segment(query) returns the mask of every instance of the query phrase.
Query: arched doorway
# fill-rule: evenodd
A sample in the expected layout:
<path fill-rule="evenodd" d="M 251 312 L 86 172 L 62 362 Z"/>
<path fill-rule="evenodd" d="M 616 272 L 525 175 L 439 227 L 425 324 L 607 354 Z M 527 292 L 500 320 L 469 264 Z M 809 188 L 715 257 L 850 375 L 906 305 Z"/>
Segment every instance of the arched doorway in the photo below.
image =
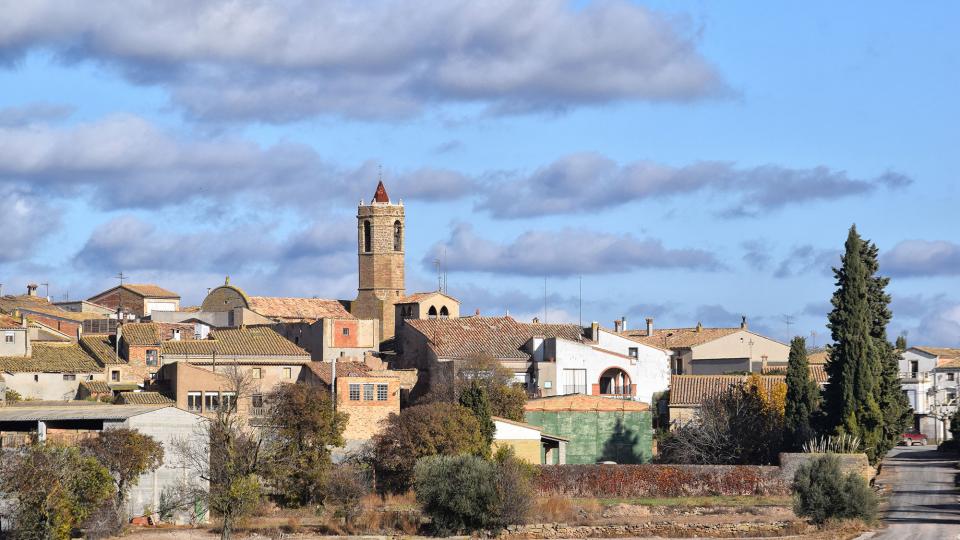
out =
<path fill-rule="evenodd" d="M 599 378 L 599 385 L 600 395 L 619 396 L 629 397 L 633 394 L 631 381 L 629 376 L 623 369 L 612 367 L 604 371 Z"/>

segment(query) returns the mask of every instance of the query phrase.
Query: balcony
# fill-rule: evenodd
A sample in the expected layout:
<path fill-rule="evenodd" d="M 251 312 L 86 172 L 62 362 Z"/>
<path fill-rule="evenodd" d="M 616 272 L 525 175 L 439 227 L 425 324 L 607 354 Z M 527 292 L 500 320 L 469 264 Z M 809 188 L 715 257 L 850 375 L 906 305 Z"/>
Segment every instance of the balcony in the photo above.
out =
<path fill-rule="evenodd" d="M 601 387 L 600 394 L 601 397 L 630 400 L 634 398 L 634 385 L 629 384 L 619 386 Z"/>
<path fill-rule="evenodd" d="M 902 382 L 926 382 L 930 380 L 931 376 L 931 372 L 916 372 L 912 371 L 910 372 L 900 372 L 899 377 Z"/>

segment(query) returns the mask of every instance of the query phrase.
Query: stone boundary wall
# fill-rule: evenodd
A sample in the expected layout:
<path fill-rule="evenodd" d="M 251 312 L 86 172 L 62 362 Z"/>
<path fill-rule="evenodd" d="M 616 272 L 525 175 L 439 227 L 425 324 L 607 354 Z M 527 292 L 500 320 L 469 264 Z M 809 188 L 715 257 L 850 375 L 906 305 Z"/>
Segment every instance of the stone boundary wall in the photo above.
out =
<path fill-rule="evenodd" d="M 805 532 L 805 525 L 801 522 L 781 521 L 771 522 L 706 524 L 708 523 L 685 523 L 681 521 L 664 521 L 632 525 L 592 525 L 536 524 L 508 527 L 505 533 L 506 538 L 513 539 L 629 538 L 646 537 L 698 537 L 709 538 L 768 537 Z"/>
<path fill-rule="evenodd" d="M 541 467 L 536 486 L 538 493 L 544 496 L 595 497 L 662 497 L 736 495 L 786 495 L 790 493 L 790 481 L 785 481 L 779 466 L 689 465 L 664 465 L 643 464 L 639 465 L 554 465 Z"/>
<path fill-rule="evenodd" d="M 869 482 L 876 476 L 876 469 L 870 465 L 867 455 L 863 453 L 856 454 L 833 454 L 840 459 L 840 468 L 843 473 L 856 472 L 860 474 Z M 827 455 L 823 453 L 780 453 L 779 455 L 781 474 L 785 482 L 791 483 L 797 471 L 801 465 L 810 462 L 815 458 Z"/>

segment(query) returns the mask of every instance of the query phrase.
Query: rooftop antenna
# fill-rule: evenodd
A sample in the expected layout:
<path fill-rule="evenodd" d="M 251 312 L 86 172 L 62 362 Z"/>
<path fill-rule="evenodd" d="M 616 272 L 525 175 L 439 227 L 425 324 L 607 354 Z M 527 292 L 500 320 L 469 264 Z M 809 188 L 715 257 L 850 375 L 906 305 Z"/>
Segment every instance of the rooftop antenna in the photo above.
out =
<path fill-rule="evenodd" d="M 378 164 L 378 182 L 382 182 L 382 164 Z"/>
<path fill-rule="evenodd" d="M 45 295 L 44 295 L 48 300 L 49 298 L 49 284 L 48 282 L 41 283 L 41 285 L 45 287 Z"/>
<path fill-rule="evenodd" d="M 787 340 L 791 339 L 790 329 L 794 321 L 794 317 L 788 314 L 783 314 L 781 320 L 785 323 L 787 330 Z"/>
<path fill-rule="evenodd" d="M 438 291 L 441 292 L 443 291 L 443 279 L 441 269 L 441 263 L 440 259 L 434 259 L 434 265 L 436 269 L 437 273 L 438 285 Z"/>
<path fill-rule="evenodd" d="M 447 276 L 448 278 L 447 269 L 447 251 L 444 245 L 443 252 L 442 272 L 443 280 L 443 288 L 442 292 L 445 294 L 448 294 L 448 287 Z"/>
<path fill-rule="evenodd" d="M 812 346 L 811 348 L 815 350 L 817 345 L 816 344 L 817 332 L 815 331 L 811 331 L 810 334 L 811 338 Z"/>
<path fill-rule="evenodd" d="M 130 276 L 125 275 L 121 270 L 115 277 L 118 279 L 121 286 L 124 284 L 124 280 L 129 278 L 128 277 Z"/>
<path fill-rule="evenodd" d="M 118 319 L 118 323 L 122 325 L 123 308 L 122 301 L 123 295 L 118 293 L 118 306 L 117 311 Z M 122 287 L 125 279 L 129 278 L 121 270 L 116 277 L 119 281 L 119 285 Z"/>

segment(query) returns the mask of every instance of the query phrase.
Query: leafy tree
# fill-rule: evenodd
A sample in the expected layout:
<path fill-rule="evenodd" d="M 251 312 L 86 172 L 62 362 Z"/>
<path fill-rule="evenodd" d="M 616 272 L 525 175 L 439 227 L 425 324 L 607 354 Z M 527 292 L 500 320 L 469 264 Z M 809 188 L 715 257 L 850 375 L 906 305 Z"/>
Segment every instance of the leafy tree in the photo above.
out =
<path fill-rule="evenodd" d="M 807 517 L 817 524 L 821 524 L 830 519 L 845 519 L 858 518 L 870 523 L 875 521 L 878 503 L 876 494 L 872 491 L 864 478 L 855 472 L 842 474 L 838 458 L 832 454 L 814 459 L 808 463 L 801 465 L 796 474 L 793 485 L 794 493 L 794 511 L 798 516 Z"/>
<path fill-rule="evenodd" d="M 492 415 L 516 421 L 524 421 L 524 409 L 527 399 L 527 393 L 523 386 L 515 382 L 513 370 L 505 367 L 494 357 L 486 353 L 477 353 L 466 358 L 449 364 L 450 369 L 431 374 L 431 391 L 422 402 L 434 402 L 438 401 L 457 402 L 462 391 L 477 384 L 485 388 Z"/>
<path fill-rule="evenodd" d="M 770 404 L 770 398 L 764 396 L 763 386 L 749 381 L 734 385 L 726 392 L 703 401 L 694 420 L 672 432 L 662 441 L 660 460 L 669 463 L 712 464 L 774 464 L 782 447 L 784 415 Z"/>
<path fill-rule="evenodd" d="M 278 495 L 286 504 L 300 506 L 319 503 L 323 498 L 327 475 L 331 466 L 331 448 L 344 445 L 342 435 L 347 423 L 347 414 L 333 411 L 331 395 L 322 387 L 311 385 L 291 384 L 278 386 L 267 398 L 270 405 L 267 427 L 263 429 L 268 442 L 268 458 L 265 465 L 266 473 Z"/>
<path fill-rule="evenodd" d="M 68 539 L 72 537 L 72 531 L 80 527 L 113 493 L 113 481 L 108 470 L 94 458 L 82 455 L 77 448 L 48 445 L 35 445 L 18 452 L 11 452 L 4 456 L 0 486 L 5 498 L 13 503 L 14 537 L 26 539 Z"/>
<path fill-rule="evenodd" d="M 875 319 L 870 293 L 872 285 L 868 267 L 863 263 L 866 246 L 853 225 L 849 232 L 841 267 L 834 270 L 837 287 L 832 299 L 833 310 L 829 315 L 829 326 L 834 344 L 830 347 L 830 359 L 826 366 L 829 379 L 825 395 L 826 429 L 838 433 L 846 433 L 860 438 L 872 463 L 876 461 L 883 436 L 884 418 L 880 402 L 883 367 L 881 362 L 882 352 L 878 350 L 873 334 Z"/>
<path fill-rule="evenodd" d="M 949 431 L 951 432 L 954 443 L 956 445 L 960 442 L 960 409 L 957 409 L 951 416 L 949 426 Z M 955 447 L 960 449 L 960 446 Z"/>
<path fill-rule="evenodd" d="M 471 532 L 495 526 L 498 496 L 495 464 L 480 457 L 469 455 L 453 456 L 426 456 L 417 460 L 414 471 L 414 488 L 417 499 L 426 515 L 430 516 L 433 532 L 439 536 L 446 536 L 463 532 Z"/>
<path fill-rule="evenodd" d="M 472 381 L 472 383 L 460 392 L 459 399 L 459 404 L 472 412 L 477 419 L 480 425 L 482 435 L 488 444 L 492 444 L 495 434 L 495 425 L 491 417 L 490 404 L 487 395 L 486 388 L 476 381 Z"/>
<path fill-rule="evenodd" d="M 785 409 L 785 438 L 789 447 L 794 450 L 799 450 L 802 444 L 815 436 L 813 421 L 819 409 L 820 401 L 820 393 L 815 381 L 810 376 L 809 365 L 806 351 L 805 338 L 797 336 L 791 342 L 791 348 L 788 361 L 786 380 L 787 391 Z"/>
<path fill-rule="evenodd" d="M 144 435 L 135 430 L 122 428 L 102 431 L 97 438 L 85 440 L 81 448 L 85 454 L 93 457 L 107 469 L 114 481 L 115 495 L 115 506 L 118 518 L 122 518 L 130 488 L 137 485 L 141 475 L 156 469 L 162 464 L 164 455 L 163 445 L 148 435 Z"/>
<path fill-rule="evenodd" d="M 385 422 L 384 428 L 372 440 L 371 464 L 376 471 L 378 491 L 384 492 L 403 493 L 410 489 L 413 477 L 413 470 L 417 460 L 423 456 L 469 454 L 479 456 L 489 456 L 490 448 L 482 433 L 480 423 L 471 411 L 461 406 L 443 402 L 437 402 L 410 407 L 397 414 L 391 414 Z"/>

